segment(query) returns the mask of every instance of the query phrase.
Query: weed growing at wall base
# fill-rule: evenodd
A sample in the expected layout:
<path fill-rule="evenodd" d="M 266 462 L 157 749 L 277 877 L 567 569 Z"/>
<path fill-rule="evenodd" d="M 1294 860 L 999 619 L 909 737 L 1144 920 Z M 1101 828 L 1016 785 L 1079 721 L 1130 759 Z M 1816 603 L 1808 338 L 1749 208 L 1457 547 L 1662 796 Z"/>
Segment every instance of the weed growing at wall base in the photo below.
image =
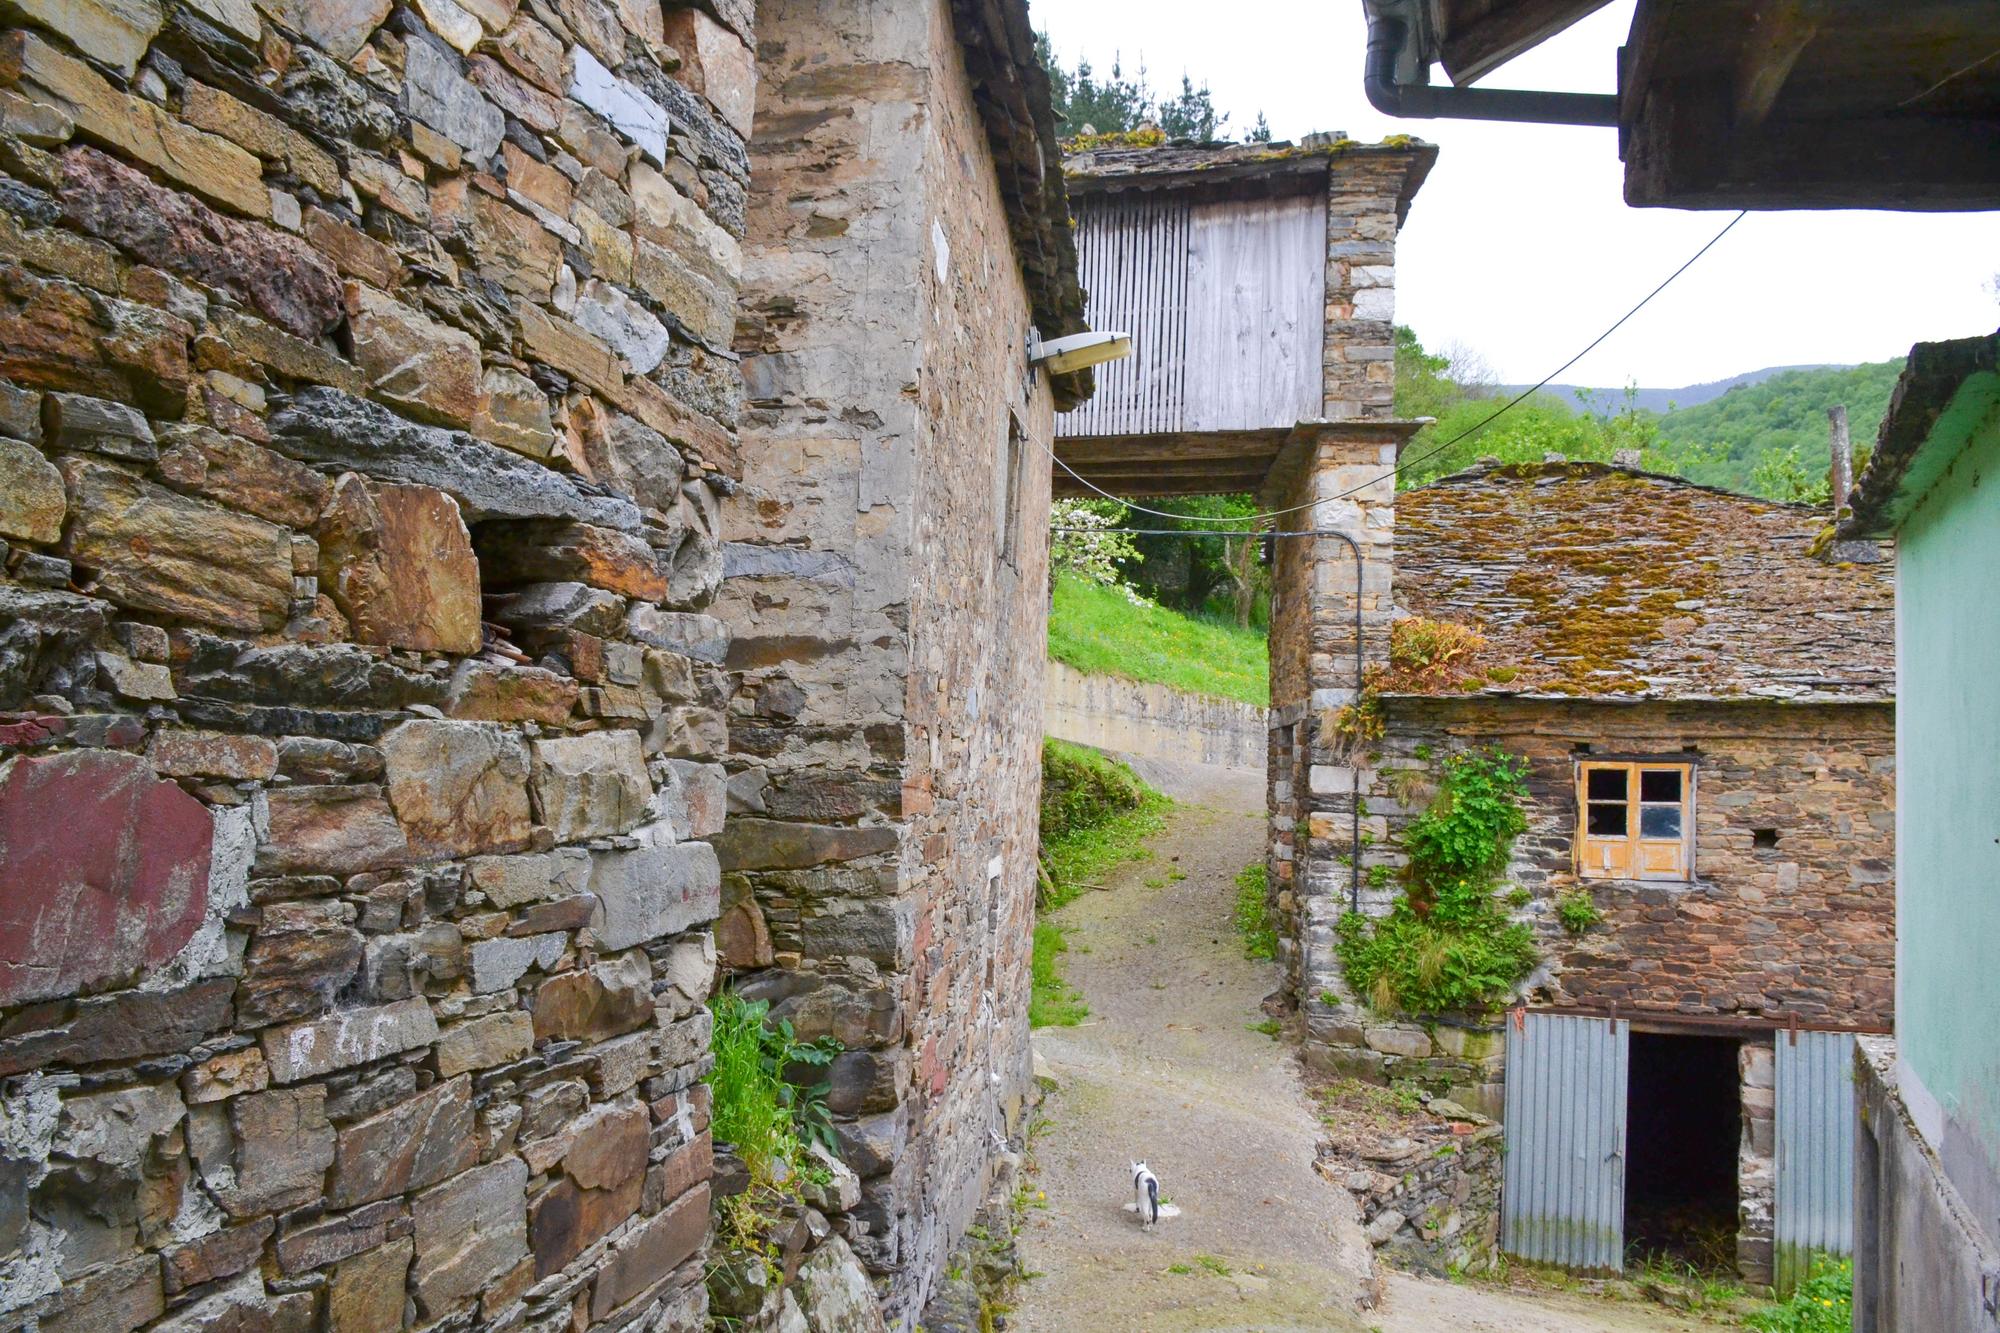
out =
<path fill-rule="evenodd" d="M 1080 993 L 1070 985 L 1063 974 L 1061 958 L 1069 948 L 1060 926 L 1050 922 L 1039 922 L 1034 929 L 1031 967 L 1030 1026 L 1036 1028 L 1051 1026 L 1073 1026 L 1089 1015 L 1089 1010 Z"/>
<path fill-rule="evenodd" d="M 1809 1276 L 1786 1301 L 1745 1317 L 1745 1325 L 1762 1333 L 1847 1333 L 1852 1324 L 1853 1276 L 1851 1260 L 1819 1255 L 1814 1258 Z"/>
<path fill-rule="evenodd" d="M 754 1185 L 773 1186 L 798 1177 L 806 1166 L 806 1147 L 816 1141 L 831 1150 L 836 1146 L 825 1100 L 826 1080 L 808 1082 L 815 1071 L 826 1069 L 842 1047 L 830 1036 L 801 1043 L 788 1021 L 769 1022 L 767 1001 L 747 1001 L 731 990 L 712 999 L 714 1070 L 709 1079 L 713 1095 L 712 1130 L 715 1141 L 731 1145 L 749 1168 Z"/>
<path fill-rule="evenodd" d="M 1233 913 L 1235 924 L 1243 939 L 1246 956 L 1254 960 L 1270 960 L 1275 957 L 1277 937 L 1270 920 L 1267 896 L 1267 867 L 1261 861 L 1245 867 L 1235 878 L 1237 893 Z"/>

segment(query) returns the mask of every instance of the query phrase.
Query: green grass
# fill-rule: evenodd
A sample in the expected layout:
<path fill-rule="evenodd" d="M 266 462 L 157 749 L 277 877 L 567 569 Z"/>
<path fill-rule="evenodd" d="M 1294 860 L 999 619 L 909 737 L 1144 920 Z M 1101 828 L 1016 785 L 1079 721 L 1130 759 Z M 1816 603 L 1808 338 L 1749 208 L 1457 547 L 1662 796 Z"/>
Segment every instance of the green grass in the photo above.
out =
<path fill-rule="evenodd" d="M 1177 690 L 1269 706 L 1268 645 L 1265 632 L 1192 616 L 1149 603 L 1134 605 L 1122 591 L 1064 575 L 1056 580 L 1049 626 L 1049 657 L 1085 672 L 1163 684 Z"/>
<path fill-rule="evenodd" d="M 1063 972 L 1062 957 L 1069 950 L 1062 928 L 1053 923 L 1044 921 L 1035 925 L 1031 961 L 1030 1027 L 1074 1026 L 1090 1013 L 1080 993 L 1069 984 Z"/>
<path fill-rule="evenodd" d="M 1073 1026 L 1089 1014 L 1088 1005 L 1064 976 L 1063 959 L 1069 948 L 1062 926 L 1045 917 L 1097 884 L 1115 867 L 1151 856 L 1145 842 L 1163 826 L 1170 800 L 1147 786 L 1127 767 L 1091 749 L 1051 739 L 1044 742 L 1040 832 L 1040 862 L 1046 878 L 1038 898 L 1039 920 L 1032 936 L 1030 1026 Z"/>
<path fill-rule="evenodd" d="M 1044 913 L 1056 910 L 1099 882 L 1116 866 L 1151 856 L 1145 842 L 1163 827 L 1165 812 L 1172 802 L 1140 781 L 1130 768 L 1089 749 L 1053 739 L 1044 744 L 1041 814 L 1041 860 L 1050 880 L 1038 904 Z"/>
<path fill-rule="evenodd" d="M 1235 878 L 1237 894 L 1233 912 L 1235 925 L 1243 939 L 1246 957 L 1255 960 L 1270 960 L 1275 957 L 1277 941 L 1276 933 L 1271 924 L 1267 900 L 1267 867 L 1260 861 L 1246 866 Z"/>

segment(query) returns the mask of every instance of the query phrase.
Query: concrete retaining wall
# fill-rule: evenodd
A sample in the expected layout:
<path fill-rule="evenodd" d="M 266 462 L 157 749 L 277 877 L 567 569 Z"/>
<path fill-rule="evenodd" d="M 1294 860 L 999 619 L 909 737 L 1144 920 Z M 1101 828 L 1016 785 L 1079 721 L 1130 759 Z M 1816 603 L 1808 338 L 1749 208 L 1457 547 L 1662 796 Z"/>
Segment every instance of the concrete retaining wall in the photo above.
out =
<path fill-rule="evenodd" d="M 1855 1333 L 1894 1333 L 1898 1330 L 1954 1329 L 1974 1333 L 2000 1331 L 2000 1252 L 1949 1181 L 1937 1157 L 1915 1125 L 1898 1084 L 1893 1040 L 1864 1036 L 1856 1041 L 1856 1083 L 1859 1095 L 1857 1142 L 1854 1283 Z"/>
<path fill-rule="evenodd" d="M 1165 686 L 1089 674 L 1051 660 L 1047 669 L 1043 730 L 1049 736 L 1123 754 L 1262 772 L 1266 764 L 1267 729 L 1266 710 L 1253 705 L 1176 691 Z"/>

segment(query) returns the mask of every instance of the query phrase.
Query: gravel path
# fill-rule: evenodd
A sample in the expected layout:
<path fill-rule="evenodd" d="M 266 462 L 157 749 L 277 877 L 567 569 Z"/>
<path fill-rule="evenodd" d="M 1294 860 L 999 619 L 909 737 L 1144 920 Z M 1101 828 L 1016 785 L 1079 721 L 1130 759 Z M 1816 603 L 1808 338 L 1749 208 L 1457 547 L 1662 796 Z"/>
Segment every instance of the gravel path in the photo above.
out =
<path fill-rule="evenodd" d="M 1021 1286 L 1008 1328 L 1046 1333 L 1322 1330 L 1391 1333 L 1692 1333 L 1718 1327 L 1651 1307 L 1556 1293 L 1517 1294 L 1487 1285 L 1428 1281 L 1389 1272 L 1377 1286 L 1351 1198 L 1312 1172 L 1316 1127 L 1287 1046 L 1252 1028 L 1278 979 L 1274 965 L 1246 960 L 1230 919 L 1236 873 L 1262 855 L 1262 815 L 1182 806 L 1173 811 L 1150 860 L 1126 866 L 1054 916 L 1068 931 L 1067 971 L 1093 1011 L 1080 1027 L 1042 1029 L 1034 1035 L 1040 1071 L 1055 1080 L 1033 1148 L 1033 1187 L 1044 1196 L 1028 1213 L 1019 1239 L 1023 1265 L 1037 1276 Z M 1181 1215 L 1143 1231 L 1129 1212 L 1131 1157 L 1148 1160 Z M 1384 1289 L 1376 1309 L 1361 1303 Z"/>

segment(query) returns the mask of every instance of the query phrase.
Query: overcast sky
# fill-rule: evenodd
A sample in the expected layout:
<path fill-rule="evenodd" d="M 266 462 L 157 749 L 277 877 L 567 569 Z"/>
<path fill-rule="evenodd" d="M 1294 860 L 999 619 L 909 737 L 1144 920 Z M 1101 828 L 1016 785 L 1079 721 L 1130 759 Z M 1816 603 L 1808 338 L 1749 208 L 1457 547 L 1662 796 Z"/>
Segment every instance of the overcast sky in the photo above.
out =
<path fill-rule="evenodd" d="M 1120 52 L 1129 76 L 1142 57 L 1155 89 L 1177 88 L 1183 70 L 1208 83 L 1236 138 L 1263 110 L 1277 139 L 1296 139 L 1313 130 L 1342 130 L 1364 141 L 1406 132 L 1441 145 L 1440 159 L 1413 207 L 1399 246 L 1398 316 L 1432 346 L 1456 342 L 1480 354 L 1503 382 L 1534 382 L 1574 354 L 1716 233 L 1733 214 L 1625 207 L 1615 130 L 1382 117 L 1367 104 L 1360 85 L 1366 29 L 1360 0 L 1101 0 L 1031 0 L 1032 15 L 1068 66 L 1084 55 L 1103 71 Z M 2000 322 L 1994 275 L 2000 270 L 2000 214 L 1755 212 L 1603 347 L 1561 377 L 1571 383 L 1679 387 L 1770 365 L 1853 362 L 1901 357 L 1915 341 L 1993 332 Z M 1633 0 L 1615 0 L 1607 8 L 1486 78 L 1487 85 L 1613 92 L 1615 52 L 1629 29 Z"/>

